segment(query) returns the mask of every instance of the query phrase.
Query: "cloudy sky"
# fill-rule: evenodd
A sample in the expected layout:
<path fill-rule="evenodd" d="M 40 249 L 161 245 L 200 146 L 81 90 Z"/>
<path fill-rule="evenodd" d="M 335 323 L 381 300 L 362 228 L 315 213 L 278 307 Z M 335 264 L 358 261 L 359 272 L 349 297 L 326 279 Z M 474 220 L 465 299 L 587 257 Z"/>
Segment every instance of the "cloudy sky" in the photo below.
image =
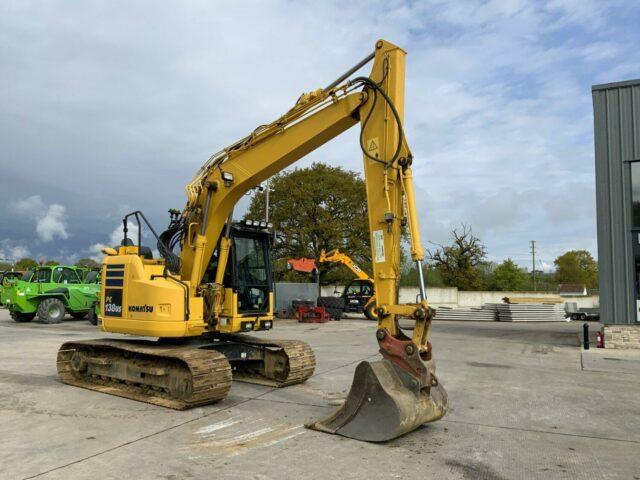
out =
<path fill-rule="evenodd" d="M 635 1 L 392 1 L 302 1 L 70 2 L 0 1 L 0 257 L 30 256 L 68 261 L 96 254 L 96 245 L 113 243 L 121 216 L 134 208 L 145 211 L 160 231 L 168 223 L 167 208 L 182 208 L 185 201 L 183 187 L 209 155 L 287 110 L 302 92 L 324 86 L 371 51 L 377 38 L 385 38 L 407 49 L 406 130 L 413 153 L 423 241 L 444 242 L 451 227 L 467 222 L 487 245 L 492 261 L 508 257 L 530 266 L 529 241 L 536 239 L 541 266 L 548 267 L 557 255 L 572 247 L 596 250 L 591 85 L 640 77 L 640 4 Z M 355 129 L 309 156 L 297 165 L 321 161 L 363 170 Z"/>

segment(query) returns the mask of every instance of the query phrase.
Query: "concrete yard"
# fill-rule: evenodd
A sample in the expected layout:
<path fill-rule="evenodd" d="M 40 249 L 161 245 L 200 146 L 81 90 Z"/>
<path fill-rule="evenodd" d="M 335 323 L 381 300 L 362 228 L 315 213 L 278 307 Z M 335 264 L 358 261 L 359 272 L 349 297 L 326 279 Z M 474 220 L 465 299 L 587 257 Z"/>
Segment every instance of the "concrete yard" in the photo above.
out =
<path fill-rule="evenodd" d="M 640 381 L 633 354 L 617 362 L 615 352 L 582 357 L 579 345 L 580 324 L 514 324 L 471 322 L 436 322 L 432 334 L 439 376 L 449 392 L 450 410 L 444 419 L 386 444 L 370 444 L 307 430 L 301 425 L 328 414 L 347 393 L 356 363 L 376 357 L 375 324 L 355 318 L 326 324 L 302 324 L 281 320 L 269 336 L 307 340 L 315 350 L 318 364 L 315 375 L 305 384 L 279 390 L 235 382 L 227 399 L 217 404 L 182 412 L 63 385 L 56 377 L 55 359 L 58 346 L 66 340 L 104 336 L 85 321 L 68 321 L 59 325 L 15 324 L 5 311 L 0 311 L 0 434 L 0 477 L 8 479 L 29 478 L 58 479 L 81 478 L 189 479 L 198 478 L 234 479 L 415 478 L 474 479 L 577 478 L 640 479 Z"/>

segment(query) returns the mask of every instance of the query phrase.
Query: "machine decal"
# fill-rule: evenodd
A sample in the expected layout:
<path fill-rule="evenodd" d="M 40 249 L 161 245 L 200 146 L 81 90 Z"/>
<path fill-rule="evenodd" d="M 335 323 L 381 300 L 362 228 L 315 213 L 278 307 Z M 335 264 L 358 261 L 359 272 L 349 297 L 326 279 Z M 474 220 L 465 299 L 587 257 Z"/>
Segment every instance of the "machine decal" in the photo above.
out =
<path fill-rule="evenodd" d="M 382 230 L 374 230 L 373 233 L 374 246 L 375 254 L 375 262 L 378 263 L 385 262 L 384 239 L 384 235 Z"/>
<path fill-rule="evenodd" d="M 128 306 L 128 311 L 131 312 L 145 313 L 149 313 L 153 312 L 154 308 L 152 305 L 148 305 L 144 304 L 146 305 L 132 305 Z"/>
<path fill-rule="evenodd" d="M 379 144 L 378 137 L 375 137 L 367 141 L 366 146 L 367 144 L 367 153 L 373 157 L 379 158 Z"/>
<path fill-rule="evenodd" d="M 105 289 L 105 295 L 104 312 L 105 316 L 118 317 L 122 317 L 122 289 Z"/>

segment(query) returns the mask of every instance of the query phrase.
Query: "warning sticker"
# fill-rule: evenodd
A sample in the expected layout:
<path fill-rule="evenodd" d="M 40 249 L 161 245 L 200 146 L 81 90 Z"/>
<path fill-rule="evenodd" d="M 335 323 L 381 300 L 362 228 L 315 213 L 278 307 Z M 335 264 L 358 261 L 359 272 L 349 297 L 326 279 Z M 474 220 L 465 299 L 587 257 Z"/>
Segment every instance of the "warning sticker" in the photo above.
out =
<path fill-rule="evenodd" d="M 375 137 L 368 140 L 367 139 L 366 146 L 367 152 L 370 156 L 378 158 L 379 156 L 379 144 L 378 137 Z"/>
<path fill-rule="evenodd" d="M 383 230 L 375 230 L 373 233 L 374 246 L 375 256 L 375 262 L 378 263 L 385 262 L 384 238 Z"/>

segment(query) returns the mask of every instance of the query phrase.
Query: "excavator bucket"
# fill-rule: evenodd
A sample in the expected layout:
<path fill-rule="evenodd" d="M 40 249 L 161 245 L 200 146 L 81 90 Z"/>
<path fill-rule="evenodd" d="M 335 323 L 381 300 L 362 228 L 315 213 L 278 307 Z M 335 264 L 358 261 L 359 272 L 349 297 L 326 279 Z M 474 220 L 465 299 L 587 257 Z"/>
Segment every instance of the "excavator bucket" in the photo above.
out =
<path fill-rule="evenodd" d="M 379 442 L 391 440 L 411 431 L 423 424 L 440 419 L 445 414 L 447 407 L 447 396 L 445 390 L 437 381 L 435 375 L 431 375 L 431 385 L 422 387 L 417 379 L 395 364 L 385 359 L 374 362 L 362 362 L 356 367 L 354 379 L 345 403 L 325 419 L 306 425 L 308 428 L 364 441 Z"/>

